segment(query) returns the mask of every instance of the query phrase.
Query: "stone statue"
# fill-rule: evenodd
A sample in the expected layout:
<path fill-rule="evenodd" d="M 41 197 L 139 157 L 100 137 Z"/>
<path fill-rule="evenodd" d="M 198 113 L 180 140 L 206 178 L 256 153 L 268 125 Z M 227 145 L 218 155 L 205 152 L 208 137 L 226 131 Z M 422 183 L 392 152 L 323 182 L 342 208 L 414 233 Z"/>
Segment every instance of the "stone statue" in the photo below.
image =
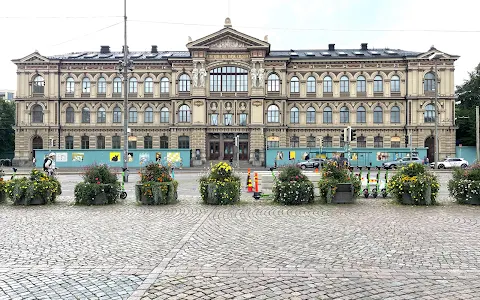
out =
<path fill-rule="evenodd" d="M 199 72 L 200 82 L 200 87 L 205 87 L 205 82 L 207 74 L 207 73 L 203 65 L 203 63 Z"/>
<path fill-rule="evenodd" d="M 195 66 L 193 70 L 192 71 L 192 77 L 193 87 L 198 87 L 198 78 L 199 72 L 196 66 L 196 63 Z"/>
<path fill-rule="evenodd" d="M 252 66 L 251 72 L 250 70 L 251 76 L 252 87 L 256 87 L 257 85 L 257 71 L 254 66 L 253 68 Z"/>
<path fill-rule="evenodd" d="M 259 82 L 258 87 L 263 87 L 264 81 L 265 72 L 261 65 L 260 66 L 260 67 L 258 71 L 258 78 Z"/>

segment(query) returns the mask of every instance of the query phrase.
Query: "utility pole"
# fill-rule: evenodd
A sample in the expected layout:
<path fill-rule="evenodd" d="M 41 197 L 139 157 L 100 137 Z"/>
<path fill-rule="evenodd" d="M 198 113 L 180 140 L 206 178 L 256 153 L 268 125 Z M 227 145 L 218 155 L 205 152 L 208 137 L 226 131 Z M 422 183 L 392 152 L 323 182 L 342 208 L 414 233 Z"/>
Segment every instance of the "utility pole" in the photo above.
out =
<path fill-rule="evenodd" d="M 438 121 L 439 117 L 438 112 L 438 80 L 437 63 L 437 59 L 434 60 L 435 74 L 435 150 L 434 154 L 435 164 L 435 169 L 439 168 L 438 167 L 439 155 L 439 148 L 438 127 Z"/>
<path fill-rule="evenodd" d="M 124 160 L 123 165 L 124 175 L 124 179 L 123 177 L 124 182 L 128 182 L 128 174 L 127 170 L 128 166 L 128 66 L 127 68 L 128 62 L 128 58 L 127 35 L 127 25 L 126 4 L 127 0 L 124 0 L 124 57 L 123 68 L 124 90 L 123 88 L 124 96 L 124 129 L 123 127 L 124 135 L 124 154 L 123 156 Z"/>
<path fill-rule="evenodd" d="M 478 163 L 480 160 L 480 113 L 479 106 L 476 106 L 476 159 Z"/>

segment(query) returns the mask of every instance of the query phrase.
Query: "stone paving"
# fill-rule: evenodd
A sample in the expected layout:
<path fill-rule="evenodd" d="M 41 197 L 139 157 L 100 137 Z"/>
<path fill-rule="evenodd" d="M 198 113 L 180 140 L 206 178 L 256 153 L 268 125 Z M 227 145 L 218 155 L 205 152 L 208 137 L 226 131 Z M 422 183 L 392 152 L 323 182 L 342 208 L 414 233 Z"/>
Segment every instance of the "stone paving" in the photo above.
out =
<path fill-rule="evenodd" d="M 115 205 L 99 207 L 73 207 L 73 186 L 79 179 L 79 175 L 60 175 L 64 193 L 56 204 L 39 207 L 15 207 L 9 204 L 0 204 L 0 299 L 375 299 L 480 299 L 480 207 L 456 205 L 449 197 L 445 187 L 450 173 L 441 173 L 440 205 L 432 207 L 397 206 L 391 199 L 359 199 L 355 205 L 314 205 L 287 207 L 251 199 L 251 194 L 244 193 L 241 204 L 233 206 L 214 207 L 201 204 L 198 194 L 196 175 L 178 173 L 180 203 L 167 206 L 140 206 L 134 203 L 133 184 L 135 176 L 127 183 L 128 199 Z"/>

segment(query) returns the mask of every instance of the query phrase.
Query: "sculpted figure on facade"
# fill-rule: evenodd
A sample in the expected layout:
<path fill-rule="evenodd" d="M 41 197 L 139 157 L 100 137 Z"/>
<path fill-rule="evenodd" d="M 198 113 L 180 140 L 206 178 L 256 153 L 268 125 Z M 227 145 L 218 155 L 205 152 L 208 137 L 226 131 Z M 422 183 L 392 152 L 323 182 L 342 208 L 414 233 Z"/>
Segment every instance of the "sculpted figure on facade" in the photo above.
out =
<path fill-rule="evenodd" d="M 198 78 L 199 72 L 197 68 L 197 66 L 195 63 L 194 68 L 192 71 L 192 77 L 193 87 L 198 87 Z"/>
<path fill-rule="evenodd" d="M 261 64 L 260 67 L 258 71 L 258 81 L 259 79 L 258 87 L 262 87 L 264 83 L 265 71 L 262 66 Z"/>
<path fill-rule="evenodd" d="M 203 64 L 202 63 L 199 73 L 200 83 L 200 87 L 205 87 L 205 82 L 207 74 L 206 70 L 205 69 Z"/>
<path fill-rule="evenodd" d="M 256 87 L 257 85 L 257 69 L 256 71 L 255 66 L 254 64 L 250 72 L 251 74 L 250 73 L 251 79 L 251 83 L 252 87 Z"/>

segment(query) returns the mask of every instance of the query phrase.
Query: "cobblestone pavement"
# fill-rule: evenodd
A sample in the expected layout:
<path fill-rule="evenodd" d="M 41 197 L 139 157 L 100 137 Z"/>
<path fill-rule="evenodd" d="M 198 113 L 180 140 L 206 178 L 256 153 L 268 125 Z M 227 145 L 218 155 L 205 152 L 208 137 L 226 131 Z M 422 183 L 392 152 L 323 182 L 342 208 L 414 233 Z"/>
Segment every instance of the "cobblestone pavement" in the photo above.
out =
<path fill-rule="evenodd" d="M 440 205 L 432 207 L 399 206 L 388 199 L 359 199 L 356 205 L 315 205 L 288 207 L 253 200 L 250 194 L 244 193 L 240 204 L 233 206 L 213 207 L 200 204 L 195 174 L 178 174 L 180 203 L 167 206 L 140 206 L 135 204 L 133 190 L 134 175 L 127 184 L 128 198 L 119 204 L 100 207 L 73 207 L 73 187 L 80 177 L 76 175 L 60 176 L 64 193 L 56 204 L 39 207 L 15 207 L 9 204 L 0 204 L 0 299 L 480 299 L 480 207 L 460 206 L 447 197 L 446 182 L 451 174 L 443 173 L 438 176 L 443 184 L 440 193 Z"/>

